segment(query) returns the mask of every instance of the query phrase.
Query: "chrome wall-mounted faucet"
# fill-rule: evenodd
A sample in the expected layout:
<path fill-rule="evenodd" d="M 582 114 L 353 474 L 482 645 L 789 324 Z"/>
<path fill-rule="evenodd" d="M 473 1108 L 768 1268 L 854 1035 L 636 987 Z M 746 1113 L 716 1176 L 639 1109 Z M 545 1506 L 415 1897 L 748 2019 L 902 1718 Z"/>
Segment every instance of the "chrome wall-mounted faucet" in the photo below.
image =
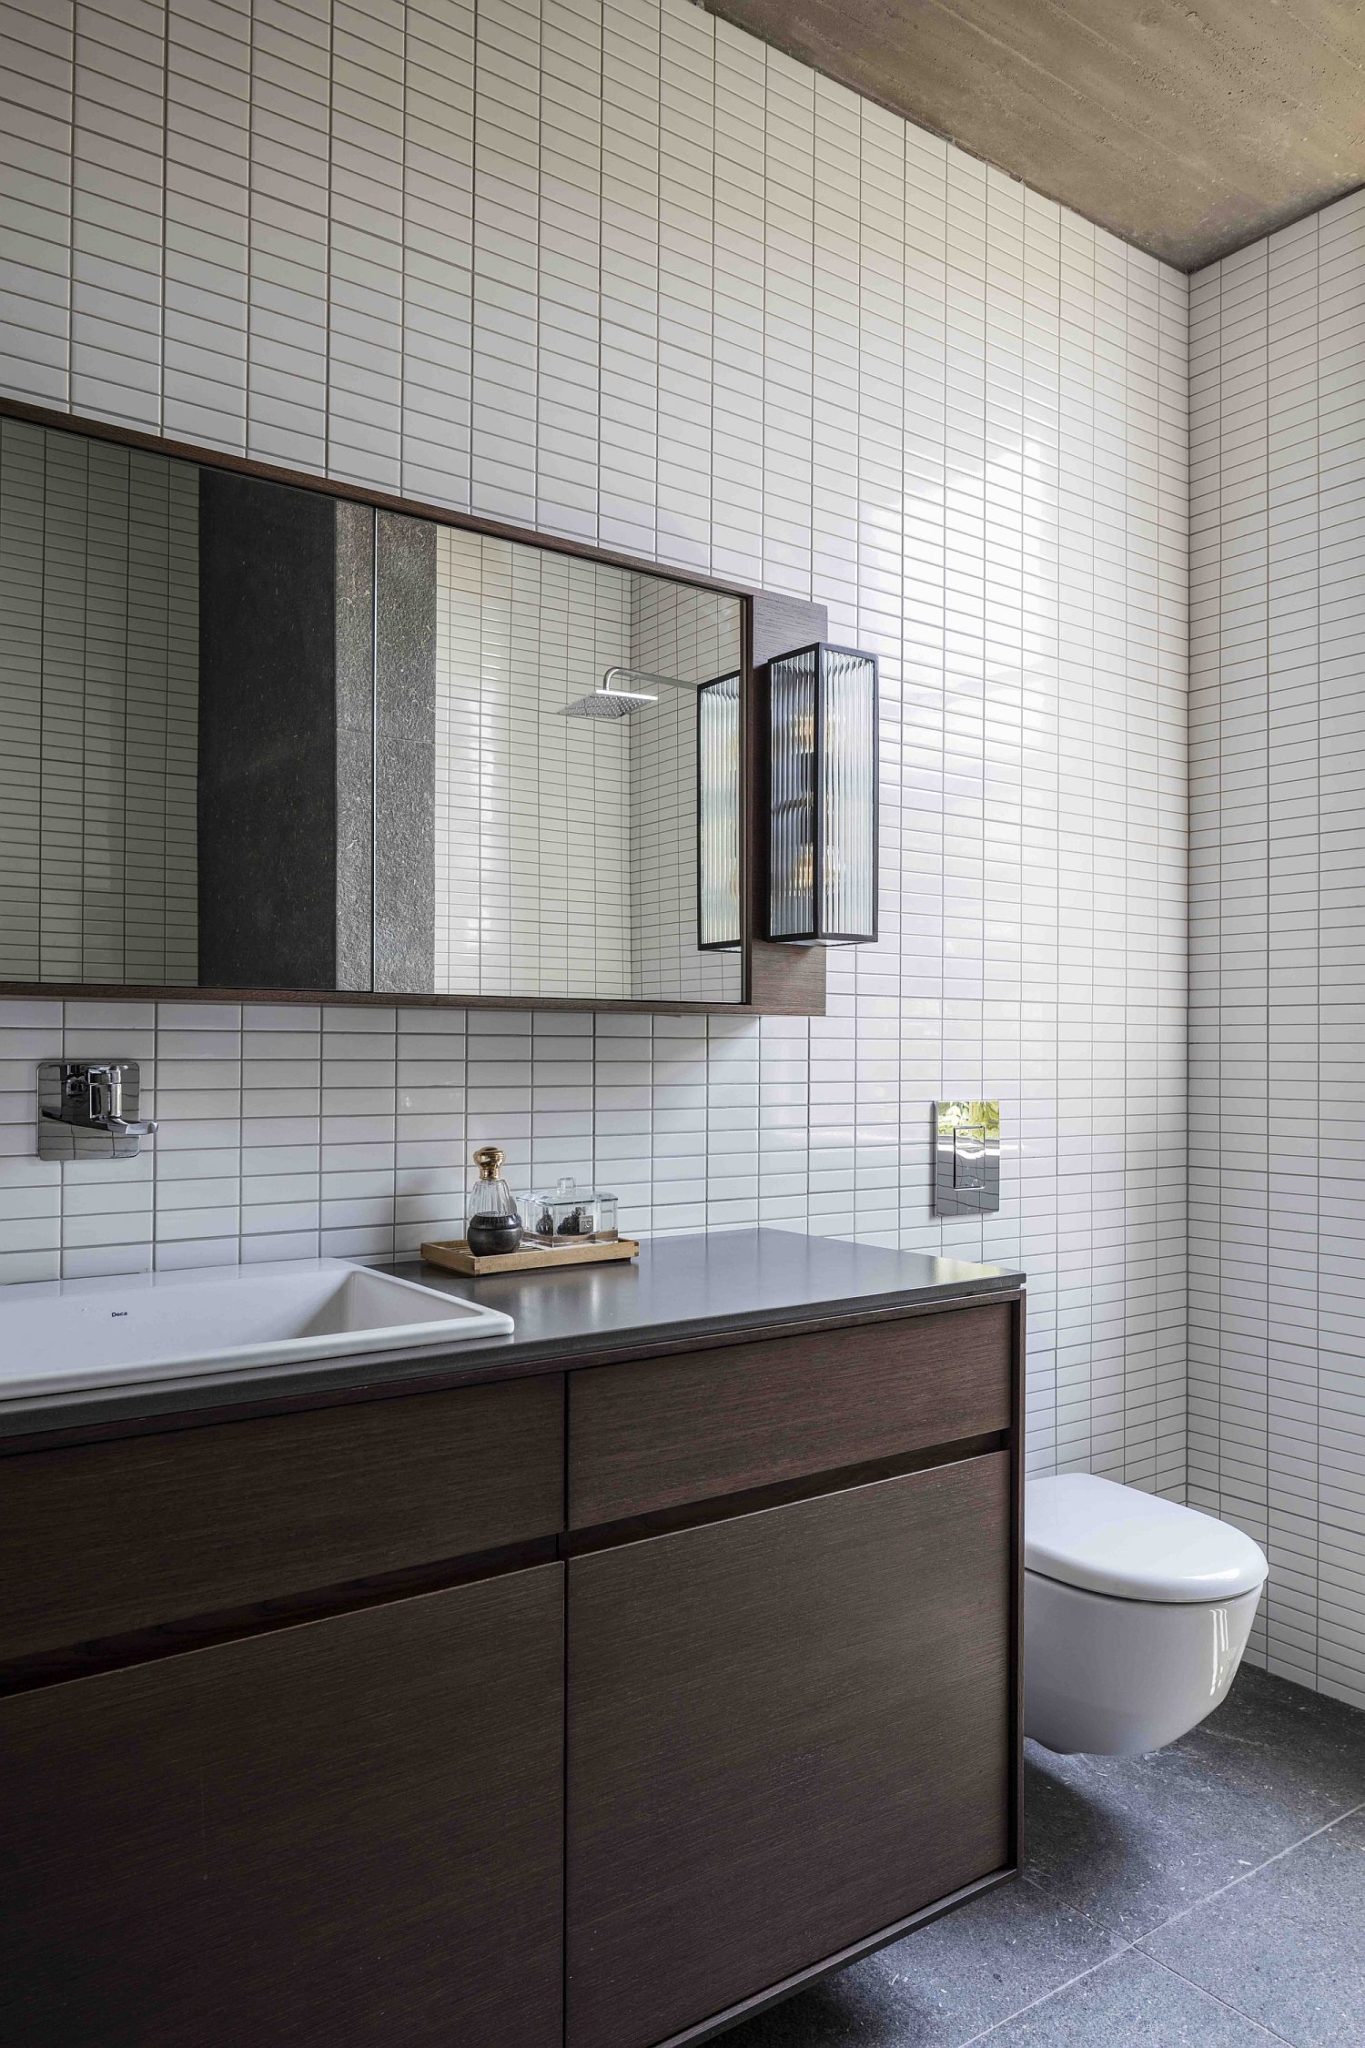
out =
<path fill-rule="evenodd" d="M 38 1155 L 44 1159 L 127 1158 L 138 1156 L 141 1138 L 156 1132 L 156 1121 L 138 1119 L 139 1095 L 139 1065 L 132 1061 L 51 1061 L 39 1064 L 37 1088 Z"/>

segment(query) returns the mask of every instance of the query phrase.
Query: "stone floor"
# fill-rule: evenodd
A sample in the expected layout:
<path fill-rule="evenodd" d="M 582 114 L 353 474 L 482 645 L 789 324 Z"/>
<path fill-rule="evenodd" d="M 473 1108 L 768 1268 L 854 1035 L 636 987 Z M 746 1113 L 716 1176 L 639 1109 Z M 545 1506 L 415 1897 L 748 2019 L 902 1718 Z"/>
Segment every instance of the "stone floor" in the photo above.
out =
<path fill-rule="evenodd" d="M 967 2048 L 1212 2048 L 1365 2048 L 1365 1714 L 1245 1666 L 1224 1706 L 1178 1745 L 1137 1759 L 1062 1758 L 1028 1746 L 1027 1875 L 725 2035 L 725 2048 Z"/>

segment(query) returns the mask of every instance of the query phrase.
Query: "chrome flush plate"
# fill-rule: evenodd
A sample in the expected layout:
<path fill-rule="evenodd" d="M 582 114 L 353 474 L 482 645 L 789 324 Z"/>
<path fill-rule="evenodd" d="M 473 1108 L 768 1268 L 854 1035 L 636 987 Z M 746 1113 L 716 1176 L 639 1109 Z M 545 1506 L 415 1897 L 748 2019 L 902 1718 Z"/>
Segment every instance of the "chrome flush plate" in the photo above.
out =
<path fill-rule="evenodd" d="M 998 1100 L 962 1100 L 934 1103 L 934 1210 L 937 1215 L 950 1216 L 995 1214 L 999 1209 L 1000 1116 Z"/>

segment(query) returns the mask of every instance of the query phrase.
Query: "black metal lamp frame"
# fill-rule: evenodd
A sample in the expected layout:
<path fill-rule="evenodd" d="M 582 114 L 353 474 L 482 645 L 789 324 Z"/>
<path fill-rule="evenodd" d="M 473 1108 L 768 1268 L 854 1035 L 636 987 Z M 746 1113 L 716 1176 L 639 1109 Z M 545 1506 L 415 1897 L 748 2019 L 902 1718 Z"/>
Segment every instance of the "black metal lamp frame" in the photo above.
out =
<path fill-rule="evenodd" d="M 822 641 L 775 656 L 760 670 L 762 755 L 760 784 L 763 822 L 762 841 L 764 864 L 761 895 L 766 918 L 765 937 L 774 944 L 833 945 L 875 942 L 878 935 L 879 876 L 879 666 L 877 657 L 859 649 Z M 872 677 L 870 834 L 871 838 L 871 929 L 863 932 L 835 932 L 822 927 L 826 856 L 825 807 L 821 799 L 826 725 L 824 659 L 828 655 L 850 656 L 870 664 Z M 815 668 L 812 768 L 812 877 L 810 893 L 811 923 L 807 930 L 780 933 L 772 931 L 773 838 L 772 783 L 773 726 L 771 668 L 812 654 L 816 657 Z"/>

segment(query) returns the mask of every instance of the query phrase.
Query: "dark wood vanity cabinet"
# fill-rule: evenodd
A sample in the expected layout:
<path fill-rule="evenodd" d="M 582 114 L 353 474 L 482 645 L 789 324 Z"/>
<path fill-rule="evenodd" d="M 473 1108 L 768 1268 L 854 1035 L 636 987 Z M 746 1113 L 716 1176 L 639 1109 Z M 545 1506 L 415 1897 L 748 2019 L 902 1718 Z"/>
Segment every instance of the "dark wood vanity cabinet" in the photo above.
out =
<path fill-rule="evenodd" d="M 0 2037 L 8 2048 L 436 2048 L 651 2048 L 695 2039 L 1005 1875 L 1018 1864 L 1018 1296 L 531 1376 L 152 1427 L 0 1457 L 0 1721 Z"/>
<path fill-rule="evenodd" d="M 533 2048 L 558 2039 L 561 1990 L 563 1567 L 554 1563 L 104 1673 L 0 1700 L 0 2038 L 11 2048 L 289 2048 L 470 2043 Z"/>
<path fill-rule="evenodd" d="M 649 2048 L 911 1915 L 1010 1861 L 1010 1488 L 1007 1456 L 997 1453 L 603 1550 L 569 1561 L 567 2048 Z"/>

